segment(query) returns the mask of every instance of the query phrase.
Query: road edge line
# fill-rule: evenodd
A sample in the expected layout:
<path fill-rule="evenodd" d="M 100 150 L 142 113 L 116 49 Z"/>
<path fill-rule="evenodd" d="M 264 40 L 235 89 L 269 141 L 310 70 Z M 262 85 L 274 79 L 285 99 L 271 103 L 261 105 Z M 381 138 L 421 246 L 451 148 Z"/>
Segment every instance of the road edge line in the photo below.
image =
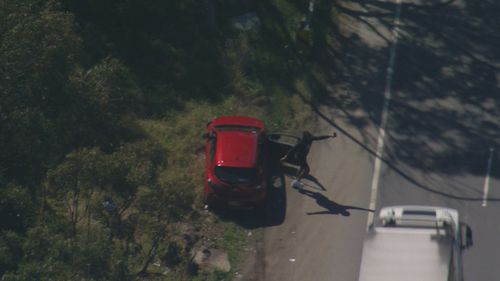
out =
<path fill-rule="evenodd" d="M 490 176 L 492 164 L 492 160 L 494 151 L 494 147 L 490 147 L 490 153 L 487 166 L 487 171 L 483 188 L 483 198 L 482 207 L 486 207 L 487 205 L 488 196 L 489 190 Z"/>
<path fill-rule="evenodd" d="M 392 39 L 393 39 L 390 52 L 389 64 L 387 68 L 386 83 L 384 93 L 384 103 L 382 113 L 381 122 L 378 133 L 377 144 L 375 155 L 374 170 L 372 177 L 369 210 L 375 210 L 378 190 L 378 187 L 381 169 L 381 161 L 384 150 L 385 136 L 385 130 L 387 123 L 389 106 L 391 95 L 394 67 L 396 56 L 396 47 L 398 42 L 399 32 L 399 28 L 402 5 L 402 0 L 397 0 L 397 8 L 394 21 L 395 25 L 392 31 Z M 368 215 L 367 226 L 367 230 L 372 226 L 374 218 L 374 212 L 369 212 Z"/>

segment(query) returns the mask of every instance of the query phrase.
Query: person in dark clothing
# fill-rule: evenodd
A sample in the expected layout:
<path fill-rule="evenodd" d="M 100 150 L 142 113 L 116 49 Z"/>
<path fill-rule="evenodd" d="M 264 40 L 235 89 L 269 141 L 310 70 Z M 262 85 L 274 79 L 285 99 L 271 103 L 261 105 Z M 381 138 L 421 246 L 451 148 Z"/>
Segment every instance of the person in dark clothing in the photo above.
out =
<path fill-rule="evenodd" d="M 335 131 L 332 135 L 316 136 L 312 135 L 309 131 L 304 131 L 301 140 L 291 149 L 288 152 L 281 160 L 281 163 L 292 159 L 296 160 L 299 167 L 296 174 L 296 180 L 293 182 L 300 182 L 300 180 L 308 175 L 310 171 L 310 168 L 307 162 L 307 156 L 310 150 L 313 141 L 322 140 L 330 138 L 335 138 L 336 134 Z"/>

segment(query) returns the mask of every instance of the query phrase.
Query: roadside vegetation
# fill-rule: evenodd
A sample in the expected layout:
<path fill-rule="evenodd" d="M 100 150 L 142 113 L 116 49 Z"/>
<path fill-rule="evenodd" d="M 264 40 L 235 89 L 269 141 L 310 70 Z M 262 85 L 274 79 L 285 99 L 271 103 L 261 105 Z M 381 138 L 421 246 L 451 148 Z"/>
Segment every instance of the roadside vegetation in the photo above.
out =
<path fill-rule="evenodd" d="M 200 198 L 203 180 L 204 156 L 202 134 L 208 121 L 220 115 L 247 115 L 264 119 L 271 131 L 295 132 L 313 118 L 307 102 L 320 98 L 320 94 L 313 91 L 309 82 L 315 60 L 327 41 L 312 39 L 304 45 L 296 40 L 297 26 L 307 11 L 307 3 L 302 1 L 185 0 L 163 1 L 0 0 L 0 163 L 0 280 L 227 280 L 232 272 L 209 271 L 192 266 L 193 250 L 201 240 L 227 250 L 231 262 L 238 261 L 239 250 L 247 238 L 245 230 L 233 222 L 223 220 L 203 210 Z M 233 27 L 232 18 L 253 11 L 261 23 L 245 31 Z M 330 22 L 313 21 L 312 25 L 325 26 Z M 329 31 L 320 28 L 324 38 Z M 330 6 L 325 17 L 332 17 Z"/>

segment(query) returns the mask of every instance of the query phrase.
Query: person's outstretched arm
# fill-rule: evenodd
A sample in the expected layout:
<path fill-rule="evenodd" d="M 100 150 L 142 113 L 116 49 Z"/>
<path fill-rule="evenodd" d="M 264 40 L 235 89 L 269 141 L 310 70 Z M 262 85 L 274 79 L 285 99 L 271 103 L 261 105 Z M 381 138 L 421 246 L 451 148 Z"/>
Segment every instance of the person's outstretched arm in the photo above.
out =
<path fill-rule="evenodd" d="M 315 136 L 312 137 L 312 139 L 313 141 L 326 139 L 329 138 L 335 138 L 337 136 L 335 132 L 331 135 Z"/>

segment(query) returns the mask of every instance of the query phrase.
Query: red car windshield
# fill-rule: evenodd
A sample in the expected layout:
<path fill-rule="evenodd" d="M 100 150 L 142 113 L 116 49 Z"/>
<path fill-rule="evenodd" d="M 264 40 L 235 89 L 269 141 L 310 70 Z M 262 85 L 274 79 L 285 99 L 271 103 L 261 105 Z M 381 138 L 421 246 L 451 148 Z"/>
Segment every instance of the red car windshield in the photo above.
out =
<path fill-rule="evenodd" d="M 256 168 L 247 168 L 227 167 L 219 166 L 215 168 L 215 175 L 221 180 L 228 183 L 239 184 L 251 183 L 257 179 L 258 172 Z"/>

